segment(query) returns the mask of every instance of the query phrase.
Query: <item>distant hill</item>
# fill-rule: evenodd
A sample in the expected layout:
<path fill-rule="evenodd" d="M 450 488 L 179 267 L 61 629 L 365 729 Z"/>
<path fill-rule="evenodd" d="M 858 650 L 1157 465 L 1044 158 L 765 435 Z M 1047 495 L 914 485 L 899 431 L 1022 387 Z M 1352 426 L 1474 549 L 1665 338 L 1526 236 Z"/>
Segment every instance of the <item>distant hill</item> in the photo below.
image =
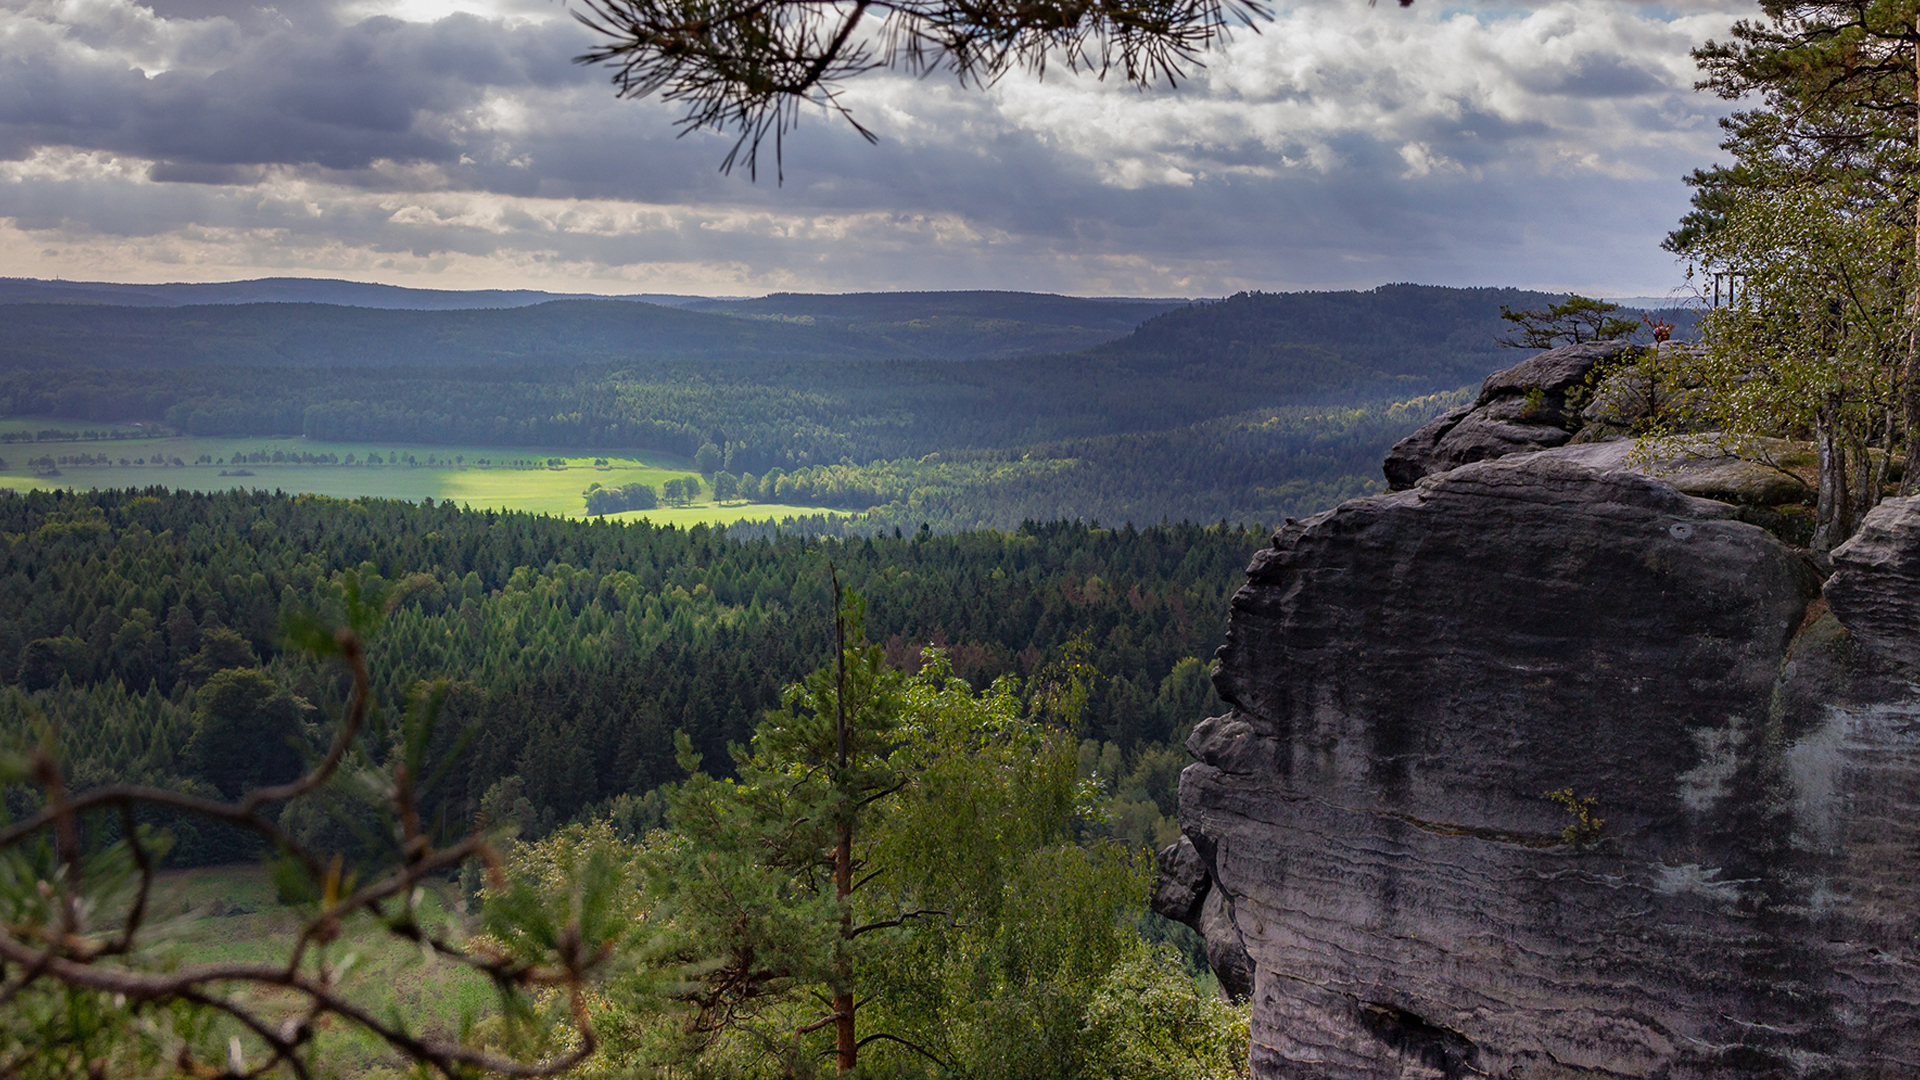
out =
<path fill-rule="evenodd" d="M 399 311 L 305 304 L 145 307 L 60 304 L 0 305 L 0 413 L 114 422 L 151 419 L 196 436 L 302 435 L 320 442 L 651 450 L 690 457 L 711 442 L 733 473 L 811 472 L 792 481 L 799 504 L 873 510 L 872 524 L 960 528 L 1080 515 L 1143 522 L 1163 516 L 1258 521 L 1310 512 L 1379 484 L 1378 461 L 1393 442 L 1527 353 L 1499 347 L 1500 307 L 1541 308 L 1561 297 L 1537 292 L 1396 285 L 1360 292 L 1244 294 L 1213 302 L 1103 301 L 1018 293 L 786 295 L 681 308 L 611 301 L 557 301 L 509 310 Z M 1018 342 L 1095 340 L 1076 350 L 1005 356 Z"/>
<path fill-rule="evenodd" d="M 12 278 L 0 278 L 0 303 L 76 303 L 147 307 L 268 303 L 311 303 L 379 309 L 418 310 L 456 310 L 523 307 L 563 299 L 621 300 L 676 307 L 713 298 L 670 294 L 635 294 L 611 296 L 577 293 L 553 293 L 534 290 L 445 290 L 412 288 L 335 279 L 268 278 L 216 283 L 129 284 Z"/>
<path fill-rule="evenodd" d="M 134 307 L 62 304 L 0 305 L 0 368 L 160 368 L 213 365 L 246 367 L 304 366 L 436 368 L 504 364 L 564 367 L 644 361 L 831 360 L 891 358 L 888 344 L 836 329 L 783 322 L 743 319 L 633 302 L 569 300 L 518 308 L 444 311 L 388 310 L 313 304 L 259 304 L 164 307 Z"/>
<path fill-rule="evenodd" d="M 1127 336 L 1088 350 L 1085 355 L 1137 373 L 1203 368 L 1219 372 L 1257 372 L 1259 383 L 1297 402 L 1327 394 L 1424 393 L 1478 381 L 1489 372 L 1513 364 L 1520 353 L 1499 343 L 1514 326 L 1501 318 L 1501 309 L 1542 309 L 1566 296 L 1511 288 L 1460 288 L 1396 284 L 1363 291 L 1269 293 L 1247 292 L 1219 301 L 1189 304 L 1150 319 Z M 1665 316 L 1691 330 L 1692 312 L 1665 312 Z"/>
<path fill-rule="evenodd" d="M 419 310 L 400 304 L 420 302 L 420 289 L 370 295 L 383 303 L 203 302 L 219 293 L 200 290 L 188 304 L 176 293 L 121 294 L 111 303 L 93 302 L 86 287 L 40 282 L 14 291 L 43 294 L 35 303 L 6 303 L 7 290 L 19 282 L 0 282 L 0 369 L 169 367 L 199 365 L 447 366 L 705 361 L 966 360 L 1079 350 L 1125 335 L 1143 320 L 1174 309 L 1186 301 L 1104 300 L 1005 292 L 815 295 L 781 294 L 750 301 L 699 299 L 675 306 L 606 299 L 547 300 L 524 305 L 453 305 L 453 299 L 482 295 L 450 293 L 444 310 Z M 150 289 L 226 289 L 254 296 L 271 292 L 254 282 L 221 286 L 154 286 Z"/>
<path fill-rule="evenodd" d="M 1093 298 L 1001 291 L 948 291 L 829 294 L 778 293 L 752 300 L 700 300 L 687 304 L 688 309 L 747 318 L 792 320 L 839 329 L 888 343 L 898 355 L 950 360 L 1005 357 L 1029 354 L 1076 352 L 1127 334 L 1143 321 L 1189 304 L 1185 299 Z"/>
<path fill-rule="evenodd" d="M 1509 327 L 1500 317 L 1501 307 L 1538 308 L 1559 300 L 1556 295 L 1512 289 L 1469 289 L 1389 284 L 1369 291 L 1271 293 L 1243 293 L 1220 301 L 1187 306 L 1150 319 L 1128 336 L 1090 350 L 1088 354 L 1137 370 L 1161 370 L 1200 363 L 1229 369 L 1252 367 L 1292 384 L 1298 392 L 1352 388 L 1367 383 L 1412 380 L 1426 387 L 1457 386 L 1512 362 L 1497 341 Z"/>

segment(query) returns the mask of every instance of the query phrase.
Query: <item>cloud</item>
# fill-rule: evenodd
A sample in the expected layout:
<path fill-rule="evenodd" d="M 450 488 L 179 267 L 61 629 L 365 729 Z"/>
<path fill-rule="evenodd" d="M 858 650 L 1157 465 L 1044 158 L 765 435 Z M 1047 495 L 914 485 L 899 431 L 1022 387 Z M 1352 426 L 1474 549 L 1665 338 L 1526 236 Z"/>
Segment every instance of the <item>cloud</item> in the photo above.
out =
<path fill-rule="evenodd" d="M 1583 0 L 1484 10 L 1303 0 L 1256 33 L 1242 32 L 1181 89 L 1140 92 L 1085 76 L 1011 77 L 986 92 L 882 75 L 852 83 L 846 100 L 883 141 L 870 148 L 842 123 L 811 114 L 788 144 L 785 185 L 715 173 L 728 141 L 712 134 L 676 138 L 668 106 L 614 99 L 602 73 L 573 64 L 589 36 L 548 0 L 287 0 L 251 7 L 207 0 L 0 0 L 0 274 L 144 279 L 311 273 L 450 285 L 722 291 L 995 286 L 1094 292 L 1213 295 L 1245 287 L 1346 287 L 1399 279 L 1664 292 L 1675 272 L 1657 242 L 1686 205 L 1678 176 L 1711 156 L 1724 103 L 1693 93 L 1688 47 L 1731 21 L 1712 4 L 1679 10 Z"/>

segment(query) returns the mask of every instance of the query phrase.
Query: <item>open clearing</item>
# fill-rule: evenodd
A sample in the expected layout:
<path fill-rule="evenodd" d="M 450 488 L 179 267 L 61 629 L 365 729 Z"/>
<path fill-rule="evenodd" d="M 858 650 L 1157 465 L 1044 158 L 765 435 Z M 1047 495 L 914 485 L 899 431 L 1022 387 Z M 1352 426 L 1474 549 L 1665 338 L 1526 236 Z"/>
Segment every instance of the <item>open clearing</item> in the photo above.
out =
<path fill-rule="evenodd" d="M 285 963 L 287 946 L 301 922 L 297 910 L 281 906 L 262 866 L 248 865 L 166 871 L 158 877 L 152 903 L 154 938 L 163 954 L 185 966 L 218 963 Z M 329 959 L 337 965 L 349 954 L 355 956 L 342 987 L 382 1017 L 403 1015 L 412 1029 L 446 1037 L 457 1033 L 464 1022 L 481 1020 L 499 1011 L 495 994 L 485 976 L 449 963 L 427 960 L 419 947 L 357 922 L 352 932 L 329 948 Z M 389 1054 L 373 1038 L 330 1022 L 317 1031 L 320 1053 L 334 1076 L 400 1079 Z M 451 885 L 426 890 L 421 909 L 429 922 L 462 903 Z"/>
<path fill-rule="evenodd" d="M 610 487 L 642 481 L 658 490 L 672 478 L 700 480 L 687 461 L 663 454 L 510 447 L 315 442 L 301 438 L 180 437 L 157 439 L 117 439 L 0 444 L 0 486 L 23 490 L 45 488 L 138 488 L 159 485 L 183 490 L 210 491 L 244 488 L 349 498 L 367 496 L 419 501 L 429 498 L 475 507 L 586 518 L 583 491 L 595 482 Z M 607 515 L 612 520 L 649 520 L 657 524 L 727 523 L 821 513 L 821 508 L 759 503 L 713 503 L 704 487 L 701 499 L 689 505 Z M 10 430 L 85 429 L 91 422 L 67 418 L 15 418 L 5 420 Z M 355 465 L 280 463 L 245 460 L 274 454 L 354 456 Z M 28 464 L 36 458 L 108 457 L 108 464 L 59 464 L 55 476 Z M 363 464 L 377 455 L 381 465 Z"/>

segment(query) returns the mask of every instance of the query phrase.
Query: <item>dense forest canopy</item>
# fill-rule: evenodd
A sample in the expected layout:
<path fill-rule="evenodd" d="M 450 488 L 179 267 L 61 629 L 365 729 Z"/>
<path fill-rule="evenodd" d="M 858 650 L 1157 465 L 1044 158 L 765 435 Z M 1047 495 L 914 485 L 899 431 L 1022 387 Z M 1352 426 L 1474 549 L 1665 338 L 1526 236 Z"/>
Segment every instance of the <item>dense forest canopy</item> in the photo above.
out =
<path fill-rule="evenodd" d="M 872 537 L 850 541 L 736 540 L 720 529 L 590 523 L 383 501 L 243 494 L 196 495 L 160 490 L 0 495 L 0 678 L 12 688 L 0 724 L 22 739 L 28 701 L 61 724 L 78 784 L 124 779 L 232 787 L 236 768 L 194 750 L 196 734 L 222 724 L 277 743 L 322 741 L 307 725 L 337 713 L 346 686 L 334 672 L 283 648 L 281 624 L 292 611 L 337 607 L 343 574 L 392 586 L 399 601 L 370 655 L 379 706 L 392 716 L 420 678 L 449 677 L 448 715 L 476 732 L 448 788 L 446 811 L 471 814 L 488 795 L 522 804 L 529 828 L 550 824 L 679 778 L 671 736 L 684 730 L 711 765 L 722 765 L 787 685 L 833 651 L 828 561 L 846 584 L 870 596 L 868 631 L 897 665 L 911 670 L 923 645 L 944 644 L 958 674 L 981 687 L 1000 675 L 1039 676 L 1071 648 L 1095 671 L 1079 736 L 1144 761 L 1213 706 L 1204 660 L 1218 644 L 1227 594 L 1262 535 L 1248 530 L 1190 525 L 1116 530 L 1064 523 L 1000 532 Z M 1158 778 L 1151 824 L 1171 811 L 1173 766 Z M 187 840 L 181 858 L 231 858 L 232 849 Z"/>

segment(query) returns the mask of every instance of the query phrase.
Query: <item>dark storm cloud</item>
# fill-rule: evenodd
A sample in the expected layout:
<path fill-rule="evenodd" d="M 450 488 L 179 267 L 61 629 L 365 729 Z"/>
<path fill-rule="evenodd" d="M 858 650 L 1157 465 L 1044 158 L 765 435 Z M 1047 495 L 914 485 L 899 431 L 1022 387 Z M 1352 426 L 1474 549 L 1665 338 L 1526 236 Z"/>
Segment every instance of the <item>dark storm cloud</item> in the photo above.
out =
<path fill-rule="evenodd" d="M 453 164 L 475 147 L 461 115 L 481 104 L 487 94 L 568 85 L 592 78 L 569 60 L 580 51 L 583 36 L 563 22 L 513 29 L 469 15 L 454 15 L 427 25 L 379 17 L 344 24 L 312 12 L 301 24 L 257 19 L 245 30 L 221 18 L 183 27 L 180 46 L 189 62 L 204 49 L 212 62 L 149 74 L 109 50 L 60 47 L 0 56 L 0 155 L 16 158 L 47 144 L 138 155 L 177 165 L 181 177 L 204 175 L 184 167 L 286 164 L 352 170 L 380 161 Z"/>

